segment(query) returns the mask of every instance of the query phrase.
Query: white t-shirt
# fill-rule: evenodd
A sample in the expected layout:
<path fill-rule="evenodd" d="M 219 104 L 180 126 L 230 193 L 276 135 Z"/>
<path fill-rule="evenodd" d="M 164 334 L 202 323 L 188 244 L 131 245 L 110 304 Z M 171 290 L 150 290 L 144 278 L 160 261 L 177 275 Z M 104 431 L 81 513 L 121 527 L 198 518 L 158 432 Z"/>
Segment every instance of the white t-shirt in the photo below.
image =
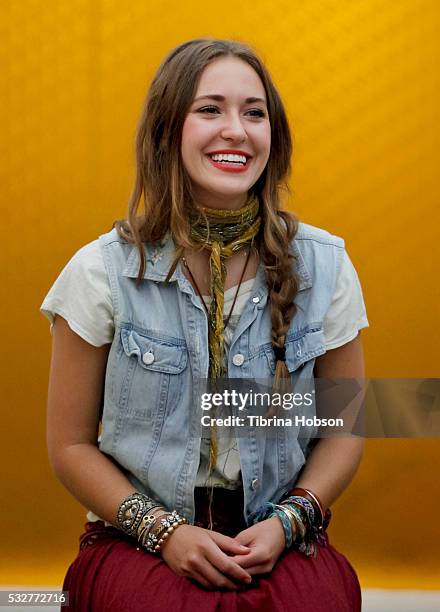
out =
<path fill-rule="evenodd" d="M 56 313 L 66 319 L 71 329 L 89 343 L 98 347 L 112 342 L 114 334 L 113 308 L 109 281 L 97 239 L 81 248 L 66 265 L 46 296 L 40 309 L 52 324 Z M 356 337 L 359 330 L 368 326 L 368 322 L 361 288 L 357 274 L 345 250 L 344 257 L 338 277 L 331 305 L 323 322 L 323 330 L 327 350 L 339 347 Z M 240 293 L 245 289 L 250 293 L 253 279 L 249 279 Z M 233 310 L 238 313 L 238 303 Z M 246 298 L 240 300 L 243 306 Z M 229 292 L 235 292 L 232 287 Z"/>

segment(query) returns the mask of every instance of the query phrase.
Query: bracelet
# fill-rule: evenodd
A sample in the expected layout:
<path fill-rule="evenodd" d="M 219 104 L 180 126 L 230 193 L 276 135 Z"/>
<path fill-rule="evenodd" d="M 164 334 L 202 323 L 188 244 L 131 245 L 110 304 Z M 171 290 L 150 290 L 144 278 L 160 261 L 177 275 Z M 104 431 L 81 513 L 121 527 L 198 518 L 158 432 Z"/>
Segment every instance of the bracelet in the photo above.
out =
<path fill-rule="evenodd" d="M 162 507 L 158 502 L 139 492 L 135 492 L 124 499 L 118 510 L 117 517 L 117 522 L 120 529 L 129 535 L 136 537 L 138 529 L 145 514 L 148 514 L 152 509 Z"/>
<path fill-rule="evenodd" d="M 297 539 L 298 531 L 297 522 L 295 516 L 287 506 L 277 505 L 278 510 L 277 515 L 281 520 L 284 529 L 285 535 L 286 544 L 285 546 L 288 550 Z M 280 510 L 281 513 L 286 515 L 289 522 L 289 529 L 286 529 L 284 520 L 282 518 L 279 513 Z"/>
<path fill-rule="evenodd" d="M 266 502 L 266 503 L 262 505 L 259 509 L 253 512 L 249 517 L 249 521 L 254 524 L 263 520 L 270 517 L 274 510 L 275 506 L 276 505 L 270 502 Z"/>
<path fill-rule="evenodd" d="M 297 532 L 295 542 L 297 543 L 301 543 L 305 540 L 307 532 L 307 524 L 304 522 L 303 517 L 300 512 L 298 507 L 297 507 L 292 504 L 286 504 L 285 507 L 288 508 L 294 517 L 296 524 L 297 528 Z"/>
<path fill-rule="evenodd" d="M 279 518 L 282 524 L 285 536 L 286 548 L 290 548 L 297 538 L 298 533 L 302 534 L 305 529 L 302 524 L 298 526 L 297 520 L 301 521 L 293 511 L 289 507 L 266 502 L 256 511 L 249 516 L 249 521 L 253 524 L 275 516 Z"/>
<path fill-rule="evenodd" d="M 175 510 L 170 513 L 168 513 L 157 518 L 154 528 L 150 530 L 146 539 L 144 540 L 143 545 L 149 552 L 159 553 L 161 548 L 173 531 L 183 524 L 187 523 L 187 519 L 180 516 Z M 160 521 L 159 530 L 155 530 L 157 521 Z"/>
<path fill-rule="evenodd" d="M 319 499 L 318 496 L 308 489 L 306 489 L 299 487 L 295 487 L 289 492 L 288 496 L 300 496 L 305 498 L 309 500 L 314 506 L 315 512 L 319 513 L 320 517 L 320 525 L 324 524 L 324 515 L 323 508 L 322 504 Z"/>
<path fill-rule="evenodd" d="M 182 524 L 187 523 L 187 519 L 179 515 L 177 511 L 167 512 L 163 506 L 146 495 L 138 492 L 135 492 L 123 500 L 118 510 L 117 517 L 117 522 L 120 529 L 129 535 L 136 538 L 138 542 L 150 552 L 159 553 L 162 546 L 169 536 L 176 528 Z M 151 512 L 159 507 L 165 511 L 157 516 Z"/>
<path fill-rule="evenodd" d="M 281 503 L 288 503 L 296 507 L 300 513 L 303 522 L 308 525 L 309 528 L 315 527 L 319 528 L 319 518 L 317 522 L 317 520 L 314 508 L 310 501 L 303 497 L 297 496 L 290 496 L 285 500 Z"/>
<path fill-rule="evenodd" d="M 286 548 L 287 549 L 295 545 L 299 552 L 307 556 L 316 556 L 318 550 L 317 545 L 326 546 L 327 543 L 323 532 L 329 521 L 323 525 L 318 525 L 315 516 L 315 508 L 312 502 L 303 496 L 293 495 L 279 504 L 275 504 L 267 502 L 249 516 L 249 521 L 253 524 L 275 516 L 279 518 L 282 524 L 285 536 Z M 331 515 L 329 508 L 326 513 L 327 520 L 327 514 Z"/>
<path fill-rule="evenodd" d="M 153 514 L 145 514 L 142 519 L 137 531 L 136 537 L 139 542 L 143 543 L 147 535 L 153 526 L 157 519 L 157 517 Z"/>
<path fill-rule="evenodd" d="M 287 549 L 292 546 L 293 539 L 292 526 L 291 522 L 290 517 L 283 507 L 276 505 L 274 513 L 270 516 L 277 516 L 280 520 L 282 524 L 284 532 L 285 538 L 285 548 Z"/>

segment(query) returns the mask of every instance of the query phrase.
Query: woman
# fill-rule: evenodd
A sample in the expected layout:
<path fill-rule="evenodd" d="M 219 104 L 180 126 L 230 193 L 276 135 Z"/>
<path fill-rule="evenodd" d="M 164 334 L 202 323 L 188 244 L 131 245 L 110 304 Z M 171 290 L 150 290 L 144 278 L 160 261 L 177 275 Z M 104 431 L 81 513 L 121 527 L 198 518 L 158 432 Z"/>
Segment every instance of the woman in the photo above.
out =
<path fill-rule="evenodd" d="M 53 346 L 48 405 L 48 449 L 53 470 L 68 490 L 90 510 L 78 557 L 70 567 L 64 582 L 73 610 L 191 610 L 199 604 L 206 610 L 360 610 L 360 585 L 348 561 L 329 544 L 325 531 L 329 507 L 348 485 L 360 462 L 363 441 L 355 437 L 312 440 L 312 431 L 283 428 L 275 435 L 257 435 L 250 427 L 244 433 L 212 424 L 208 436 L 201 437 L 197 393 L 206 377 L 216 384 L 222 379 L 271 379 L 275 389 L 291 388 L 310 377 L 363 377 L 363 361 L 359 330 L 367 324 L 360 286 L 341 239 L 297 221 L 280 207 L 280 194 L 290 171 L 291 139 L 283 105 L 266 69 L 248 46 L 231 41 L 193 40 L 174 48 L 159 68 L 148 93 L 137 134 L 137 175 L 127 220 L 79 251 L 62 272 L 41 307 L 53 323 Z M 99 421 L 103 424 L 98 446 Z M 143 197 L 145 210 L 138 212 Z"/>

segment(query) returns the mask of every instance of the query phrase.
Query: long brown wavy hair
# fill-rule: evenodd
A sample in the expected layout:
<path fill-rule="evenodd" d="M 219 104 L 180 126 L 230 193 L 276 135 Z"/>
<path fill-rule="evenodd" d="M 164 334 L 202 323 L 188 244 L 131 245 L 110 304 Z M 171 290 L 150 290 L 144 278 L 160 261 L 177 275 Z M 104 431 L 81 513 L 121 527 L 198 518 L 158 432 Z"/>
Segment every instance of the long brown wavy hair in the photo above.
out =
<path fill-rule="evenodd" d="M 250 191 L 259 198 L 262 222 L 257 244 L 260 257 L 265 266 L 272 326 L 272 344 L 278 354 L 283 352 L 288 328 L 296 310 L 294 300 L 299 285 L 289 246 L 297 230 L 297 220 L 291 213 L 281 210 L 281 193 L 288 192 L 287 181 L 291 169 L 292 141 L 287 117 L 280 97 L 266 68 L 251 48 L 241 42 L 213 39 L 194 39 L 181 44 L 168 54 L 156 72 L 145 100 L 136 135 L 136 179 L 129 203 L 128 219 L 115 222 L 115 227 L 122 238 L 137 246 L 141 258 L 137 283 L 144 277 L 146 263 L 143 242 L 155 242 L 163 238 L 167 231 L 171 232 L 176 247 L 197 248 L 190 237 L 189 213 L 195 206 L 189 177 L 183 165 L 181 154 L 181 141 L 183 125 L 196 91 L 202 72 L 210 62 L 221 57 L 235 57 L 249 64 L 259 76 L 265 89 L 271 132 L 271 148 L 268 162 L 263 172 Z M 274 383 L 280 385 L 290 377 L 284 359 L 277 359 Z"/>

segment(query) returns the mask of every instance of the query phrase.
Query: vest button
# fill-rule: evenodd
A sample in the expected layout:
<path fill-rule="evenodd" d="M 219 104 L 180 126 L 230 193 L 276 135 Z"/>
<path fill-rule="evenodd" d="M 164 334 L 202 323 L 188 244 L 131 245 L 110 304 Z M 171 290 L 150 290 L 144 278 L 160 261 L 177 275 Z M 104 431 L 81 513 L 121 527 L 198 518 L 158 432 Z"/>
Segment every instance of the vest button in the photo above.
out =
<path fill-rule="evenodd" d="M 144 364 L 149 365 L 153 363 L 155 358 L 153 353 L 151 352 L 147 352 L 143 354 L 142 359 L 142 360 Z"/>
<path fill-rule="evenodd" d="M 259 482 L 260 481 L 256 478 L 252 480 L 251 485 L 252 490 L 254 490 L 254 491 L 258 488 Z"/>
<path fill-rule="evenodd" d="M 252 298 L 252 302 L 255 304 L 258 304 L 260 301 L 260 297 L 256 296 Z"/>
<path fill-rule="evenodd" d="M 235 366 L 240 366 L 242 365 L 244 361 L 244 357 L 242 354 L 238 353 L 233 357 L 232 361 Z"/>

